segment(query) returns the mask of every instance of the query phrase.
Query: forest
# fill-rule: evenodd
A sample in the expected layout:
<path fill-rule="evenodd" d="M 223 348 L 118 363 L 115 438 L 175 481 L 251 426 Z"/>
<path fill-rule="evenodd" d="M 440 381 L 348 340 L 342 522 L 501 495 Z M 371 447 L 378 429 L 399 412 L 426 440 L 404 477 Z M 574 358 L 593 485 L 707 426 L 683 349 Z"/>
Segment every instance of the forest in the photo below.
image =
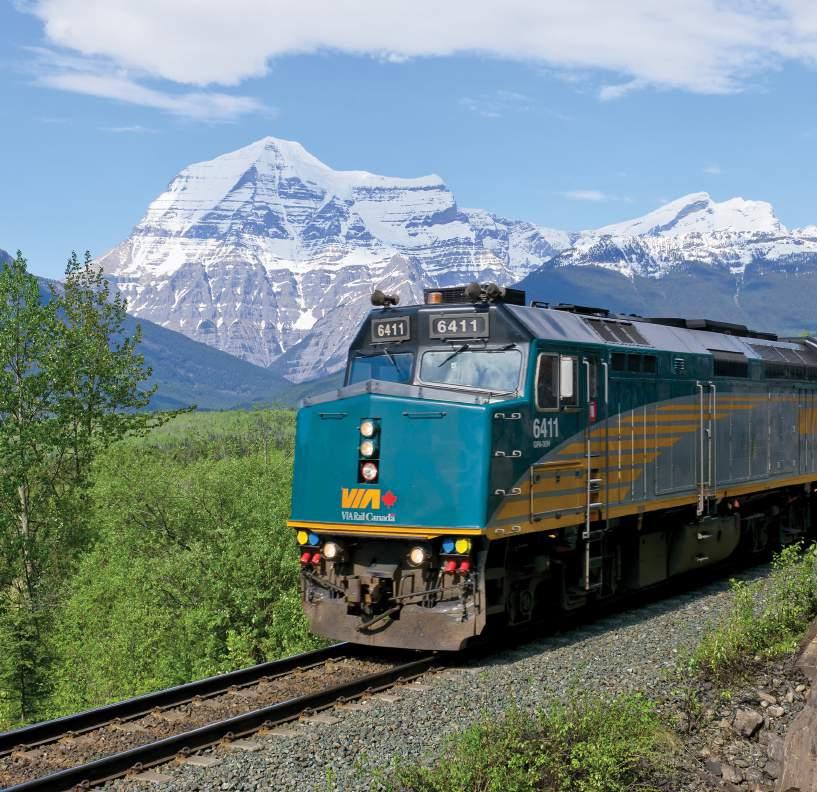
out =
<path fill-rule="evenodd" d="M 287 408 L 211 413 L 182 410 L 159 413 L 146 410 L 154 391 L 144 385 L 150 374 L 139 353 L 139 334 L 122 331 L 125 307 L 90 261 L 70 260 L 63 289 L 44 301 L 20 256 L 0 271 L 0 678 L 0 731 L 317 646 L 301 614 L 297 584 L 297 557 L 285 522 L 288 515 L 295 414 Z"/>

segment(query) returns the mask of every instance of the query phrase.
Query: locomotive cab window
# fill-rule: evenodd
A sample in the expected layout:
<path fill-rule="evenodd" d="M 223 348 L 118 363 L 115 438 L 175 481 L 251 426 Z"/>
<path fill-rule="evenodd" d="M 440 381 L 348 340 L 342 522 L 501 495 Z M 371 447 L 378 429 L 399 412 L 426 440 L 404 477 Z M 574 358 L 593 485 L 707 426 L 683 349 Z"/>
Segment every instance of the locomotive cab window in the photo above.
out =
<path fill-rule="evenodd" d="M 536 388 L 536 405 L 539 410 L 554 410 L 563 407 L 574 407 L 578 404 L 577 371 L 576 357 L 571 356 L 562 356 L 550 353 L 541 353 L 537 361 Z"/>
<path fill-rule="evenodd" d="M 427 384 L 448 385 L 460 388 L 489 391 L 498 394 L 515 392 L 519 386 L 522 358 L 520 351 L 516 349 L 470 349 L 468 343 L 464 343 L 460 346 L 444 350 L 424 352 L 420 368 L 420 381 Z"/>
<path fill-rule="evenodd" d="M 366 355 L 354 352 L 349 365 L 349 371 L 346 384 L 350 385 L 368 380 L 377 380 L 401 383 L 408 383 L 411 379 L 414 356 L 413 352 L 398 352 L 384 351 L 383 353 Z"/>

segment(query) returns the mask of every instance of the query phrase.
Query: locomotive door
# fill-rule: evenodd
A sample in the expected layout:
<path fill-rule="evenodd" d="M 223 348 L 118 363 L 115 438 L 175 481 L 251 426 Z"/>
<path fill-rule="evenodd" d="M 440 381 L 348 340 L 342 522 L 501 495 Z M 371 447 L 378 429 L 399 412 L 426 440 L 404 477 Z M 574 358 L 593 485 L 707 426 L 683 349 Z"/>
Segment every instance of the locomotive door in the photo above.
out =
<path fill-rule="evenodd" d="M 537 354 L 535 405 L 536 410 L 533 425 L 533 445 L 546 455 L 547 450 L 580 432 L 582 410 L 580 360 L 573 350 L 561 350 L 550 348 Z M 559 458 L 535 462 L 530 469 L 530 521 L 535 522 L 550 518 L 562 519 L 569 518 L 572 525 L 583 519 L 586 511 L 586 468 L 583 442 L 578 444 L 571 458 Z"/>
<path fill-rule="evenodd" d="M 622 503 L 646 500 L 653 487 L 654 472 L 652 447 L 654 417 L 650 417 L 650 405 L 655 399 L 655 385 L 649 381 L 617 379 L 615 383 L 614 395 L 611 400 L 612 419 L 609 438 L 610 456 L 611 497 L 613 501 Z"/>

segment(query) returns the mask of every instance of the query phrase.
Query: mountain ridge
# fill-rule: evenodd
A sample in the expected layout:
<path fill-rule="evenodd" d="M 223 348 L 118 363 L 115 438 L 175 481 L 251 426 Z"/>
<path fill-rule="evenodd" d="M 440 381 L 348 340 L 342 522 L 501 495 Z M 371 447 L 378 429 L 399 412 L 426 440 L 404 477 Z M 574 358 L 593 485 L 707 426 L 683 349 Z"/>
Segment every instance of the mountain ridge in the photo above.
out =
<path fill-rule="evenodd" d="M 237 150 L 184 168 L 152 203 L 129 237 L 99 259 L 127 299 L 134 314 L 301 383 L 342 368 L 347 345 L 369 307 L 369 296 L 374 287 L 397 293 L 403 304 L 422 300 L 422 287 L 451 285 L 475 280 L 526 285 L 534 296 L 557 302 L 583 282 L 587 291 L 606 294 L 610 307 L 684 304 L 688 292 L 713 289 L 715 315 L 756 310 L 752 295 L 766 291 L 781 303 L 764 308 L 771 324 L 788 322 L 785 303 L 799 300 L 798 284 L 811 288 L 810 271 L 817 263 L 817 226 L 787 230 L 767 202 L 734 197 L 718 203 L 705 191 L 683 196 L 637 218 L 579 232 L 563 231 L 500 216 L 483 209 L 462 209 L 444 181 L 437 174 L 408 179 L 354 171 L 335 171 L 298 143 L 267 136 Z"/>

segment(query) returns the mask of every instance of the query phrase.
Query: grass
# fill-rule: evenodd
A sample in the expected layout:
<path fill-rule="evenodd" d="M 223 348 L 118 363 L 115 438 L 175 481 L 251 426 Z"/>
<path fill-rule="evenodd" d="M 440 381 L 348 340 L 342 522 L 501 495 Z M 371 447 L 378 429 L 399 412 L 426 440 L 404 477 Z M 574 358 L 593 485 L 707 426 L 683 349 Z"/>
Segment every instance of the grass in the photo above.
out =
<path fill-rule="evenodd" d="M 673 749 L 670 732 L 664 727 L 652 703 L 638 693 L 607 700 L 597 696 L 574 696 L 566 703 L 560 703 L 532 714 L 513 708 L 501 719 L 487 718 L 450 739 L 443 755 L 430 767 L 399 764 L 383 784 L 389 792 L 529 792 L 545 790 L 552 792 L 622 792 L 636 788 L 643 791 L 660 788 L 653 783 L 661 778 Z"/>
<path fill-rule="evenodd" d="M 817 545 L 804 551 L 801 545 L 792 545 L 782 550 L 773 560 L 771 573 L 768 578 L 751 582 L 732 580 L 731 585 L 734 596 L 733 605 L 723 621 L 706 634 L 690 659 L 691 670 L 721 684 L 744 674 L 747 664 L 754 658 L 770 659 L 792 652 L 796 649 L 811 621 L 817 614 Z"/>

